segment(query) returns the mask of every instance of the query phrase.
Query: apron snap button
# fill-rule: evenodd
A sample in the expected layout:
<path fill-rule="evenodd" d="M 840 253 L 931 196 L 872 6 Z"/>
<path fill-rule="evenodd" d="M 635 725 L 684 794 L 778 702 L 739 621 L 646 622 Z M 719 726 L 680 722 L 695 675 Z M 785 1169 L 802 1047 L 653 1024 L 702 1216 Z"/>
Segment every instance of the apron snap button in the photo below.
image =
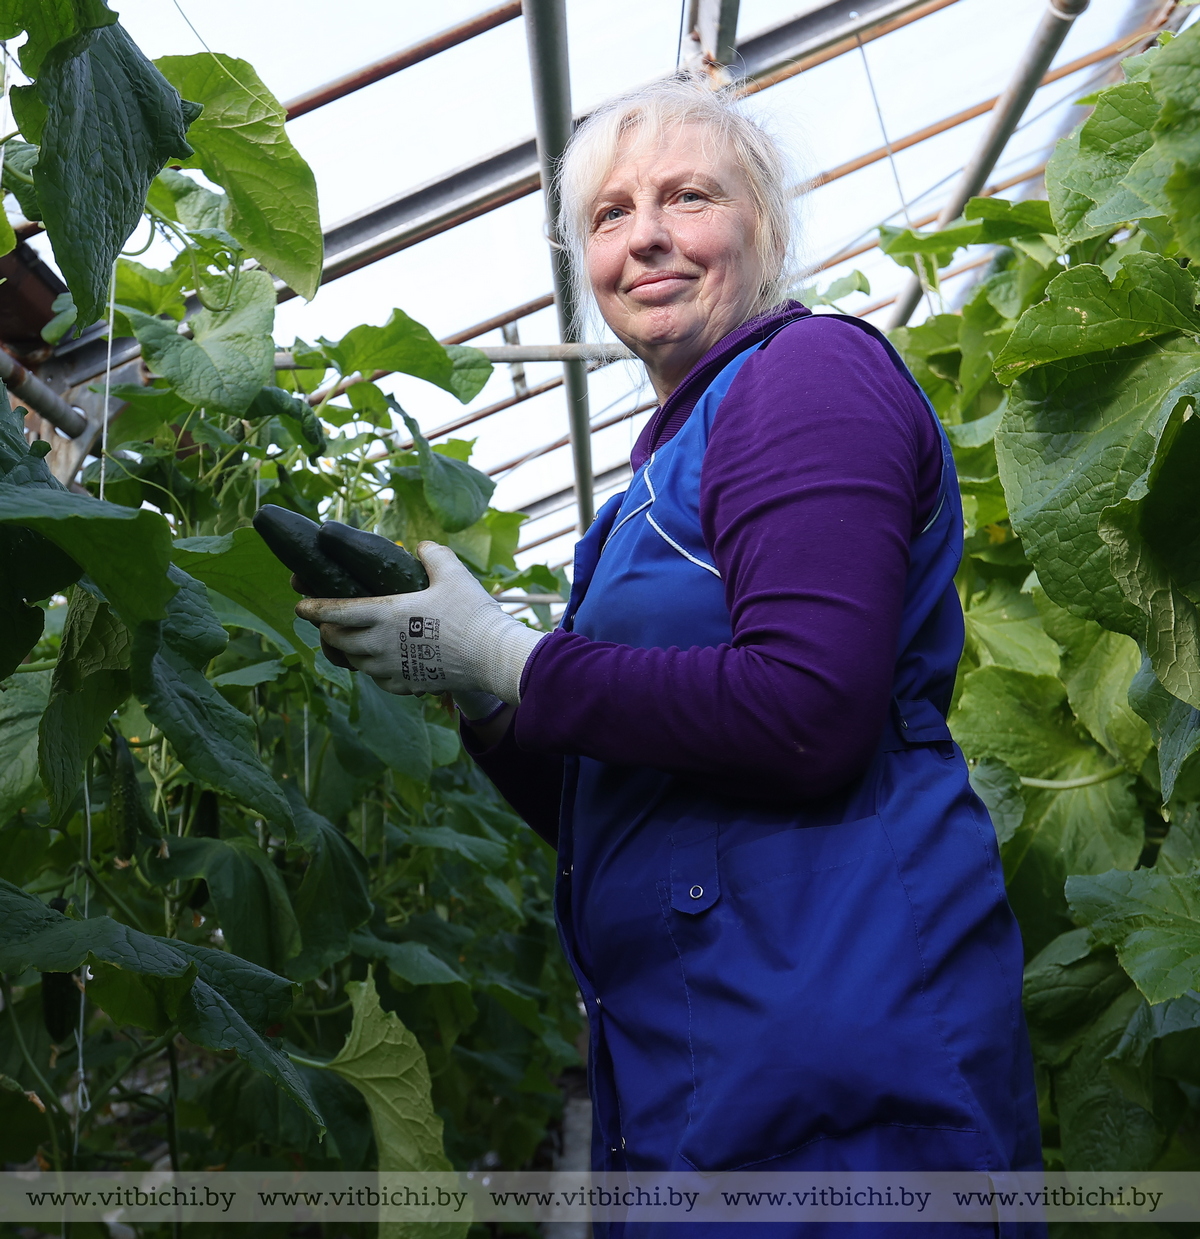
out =
<path fill-rule="evenodd" d="M 704 891 L 702 886 L 698 885 L 693 885 L 690 889 L 689 894 L 692 899 L 699 899 L 703 897 Z"/>

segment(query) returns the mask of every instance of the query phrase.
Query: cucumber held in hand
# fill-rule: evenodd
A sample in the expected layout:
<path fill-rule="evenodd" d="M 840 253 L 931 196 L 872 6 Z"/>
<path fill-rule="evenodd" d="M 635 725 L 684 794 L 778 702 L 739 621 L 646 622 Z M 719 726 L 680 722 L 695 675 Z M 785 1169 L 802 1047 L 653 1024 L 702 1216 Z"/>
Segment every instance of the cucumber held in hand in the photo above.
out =
<path fill-rule="evenodd" d="M 303 593 L 309 596 L 346 598 L 373 596 L 371 592 L 344 568 L 325 554 L 318 544 L 319 525 L 302 515 L 276 505 L 264 505 L 253 517 L 253 526 L 279 560 L 294 573 Z"/>
<path fill-rule="evenodd" d="M 318 546 L 325 556 L 335 561 L 367 589 L 369 596 L 383 596 L 415 592 L 425 589 L 429 583 L 427 574 L 421 563 L 405 549 L 382 536 L 331 521 L 319 527 Z"/>

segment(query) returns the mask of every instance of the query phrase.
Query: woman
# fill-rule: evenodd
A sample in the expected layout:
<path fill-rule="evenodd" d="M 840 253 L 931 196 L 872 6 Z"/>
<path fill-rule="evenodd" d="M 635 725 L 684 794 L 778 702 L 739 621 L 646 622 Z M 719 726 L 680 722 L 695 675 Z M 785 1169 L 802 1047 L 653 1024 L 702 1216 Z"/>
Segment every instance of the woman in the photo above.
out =
<path fill-rule="evenodd" d="M 397 693 L 447 686 L 458 696 L 468 748 L 530 825 L 558 847 L 557 917 L 590 1019 L 595 1169 L 929 1170 L 1038 1168 L 1040 1155 L 1035 1099 L 1020 1006 L 1021 942 L 1004 894 L 995 836 L 945 722 L 962 641 L 962 616 L 953 580 L 961 555 L 962 520 L 950 451 L 931 408 L 893 350 L 871 326 L 781 301 L 790 205 L 780 155 L 758 127 L 706 89 L 671 81 L 612 102 L 579 129 L 562 167 L 564 211 L 580 274 L 613 332 L 643 360 L 661 403 L 633 451 L 629 491 L 606 504 L 578 547 L 572 596 L 558 631 L 540 635 L 504 614 L 445 547 L 422 545 L 432 583 L 427 593 L 383 599 L 302 602 L 297 609 L 360 668 Z M 422 663 L 409 631 L 437 649 Z"/>

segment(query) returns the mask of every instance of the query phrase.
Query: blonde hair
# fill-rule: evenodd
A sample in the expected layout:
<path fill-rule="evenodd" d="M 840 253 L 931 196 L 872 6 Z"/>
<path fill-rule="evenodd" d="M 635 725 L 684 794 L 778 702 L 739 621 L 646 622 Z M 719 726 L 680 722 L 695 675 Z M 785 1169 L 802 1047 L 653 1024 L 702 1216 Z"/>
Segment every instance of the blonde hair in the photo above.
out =
<path fill-rule="evenodd" d="M 562 241 L 568 253 L 579 312 L 594 304 L 585 261 L 591 204 L 616 163 L 621 142 L 635 129 L 643 139 L 654 142 L 685 125 L 701 125 L 716 141 L 730 151 L 746 179 L 757 220 L 754 241 L 764 275 L 750 313 L 752 318 L 784 301 L 789 284 L 787 274 L 793 242 L 792 197 L 785 162 L 777 144 L 755 121 L 735 109 L 736 101 L 728 91 L 716 91 L 690 77 L 680 76 L 661 80 L 616 97 L 595 110 L 576 130 L 564 152 L 557 175 Z"/>

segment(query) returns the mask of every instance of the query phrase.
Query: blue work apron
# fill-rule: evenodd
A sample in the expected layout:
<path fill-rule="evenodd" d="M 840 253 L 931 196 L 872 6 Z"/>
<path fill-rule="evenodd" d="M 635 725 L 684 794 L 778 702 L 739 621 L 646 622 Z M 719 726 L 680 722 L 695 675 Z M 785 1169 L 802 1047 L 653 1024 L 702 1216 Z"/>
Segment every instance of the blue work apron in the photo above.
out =
<path fill-rule="evenodd" d="M 962 516 L 950 445 L 923 393 L 943 446 L 942 480 L 932 518 L 912 543 L 889 722 L 869 771 L 844 793 L 819 802 L 769 803 L 714 792 L 698 778 L 580 758 L 567 758 L 555 903 L 561 937 L 588 1011 L 595 1170 L 1001 1170 L 1041 1167 L 1033 1071 L 1021 1010 L 1022 953 L 1019 931 L 1006 899 L 995 833 L 945 721 L 964 632 L 954 578 L 962 553 Z M 626 493 L 607 502 L 577 549 L 574 585 L 562 625 L 593 639 L 644 648 L 713 647 L 733 641 L 723 582 L 703 537 L 699 513 L 700 475 L 709 433 L 721 399 L 758 344 L 736 356 L 715 378 L 679 432 L 636 472 Z M 817 1234 L 820 1227 L 755 1227 L 753 1235 Z M 909 374 L 884 336 L 856 319 L 845 319 L 883 343 L 899 370 Z M 990 1227 L 949 1227 L 954 1234 L 996 1234 Z M 891 1227 L 860 1226 L 857 1233 L 891 1234 Z M 649 1233 L 629 1224 L 608 1234 Z M 687 1224 L 662 1232 L 683 1239 Z"/>

